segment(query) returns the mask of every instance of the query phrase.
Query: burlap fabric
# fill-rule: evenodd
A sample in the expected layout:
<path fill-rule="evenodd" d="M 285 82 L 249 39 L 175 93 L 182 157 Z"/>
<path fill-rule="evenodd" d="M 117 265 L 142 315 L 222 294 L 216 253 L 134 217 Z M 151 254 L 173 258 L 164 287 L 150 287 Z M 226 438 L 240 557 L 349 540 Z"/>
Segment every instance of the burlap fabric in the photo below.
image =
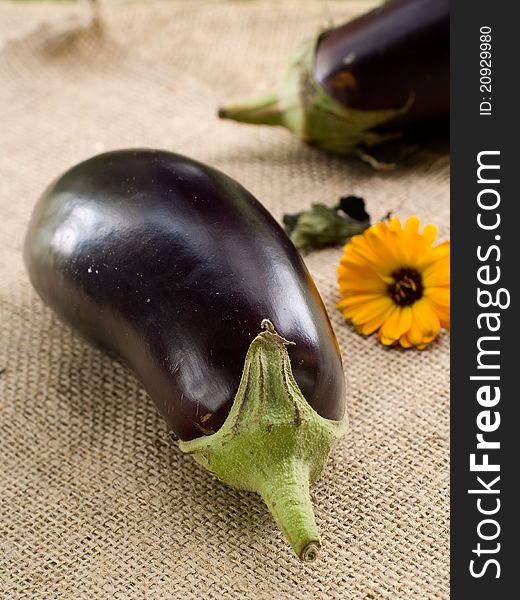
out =
<path fill-rule="evenodd" d="M 236 177 L 278 217 L 317 201 L 332 203 L 340 194 L 353 193 L 364 196 L 374 219 L 390 211 L 405 217 L 413 213 L 440 226 L 442 239 L 448 237 L 448 158 L 436 149 L 405 148 L 395 172 L 376 172 L 360 162 L 327 156 L 303 146 L 283 130 L 250 127 L 216 119 L 218 104 L 268 91 L 282 72 L 288 53 L 304 38 L 332 19 L 337 23 L 370 6 L 364 2 L 170 2 L 131 3 L 103 5 L 104 30 L 88 26 L 88 10 L 77 4 L 0 4 L 0 207 L 0 409 L 0 582 L 1 598 L 74 599 L 419 599 L 448 598 L 448 399 L 449 335 L 425 352 L 389 350 L 356 335 L 336 310 L 335 269 L 341 250 L 318 251 L 305 257 L 331 316 L 342 349 L 349 386 L 350 433 L 334 450 L 326 474 L 312 491 L 324 545 L 318 562 L 305 566 L 294 557 L 258 497 L 225 487 L 170 443 L 166 427 L 132 374 L 78 338 L 41 304 L 26 278 L 21 256 L 22 239 L 32 206 L 47 183 L 73 163 L 105 150 L 133 146 L 161 147 L 194 156 Z"/>

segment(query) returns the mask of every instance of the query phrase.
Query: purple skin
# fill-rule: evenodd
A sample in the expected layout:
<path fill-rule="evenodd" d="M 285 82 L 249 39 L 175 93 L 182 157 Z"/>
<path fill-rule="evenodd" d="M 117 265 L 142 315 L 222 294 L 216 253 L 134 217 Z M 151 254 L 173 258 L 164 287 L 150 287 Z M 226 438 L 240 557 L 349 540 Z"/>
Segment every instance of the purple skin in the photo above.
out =
<path fill-rule="evenodd" d="M 414 101 L 410 109 L 404 114 L 377 129 L 400 127 L 435 121 L 447 121 L 449 117 L 450 83 L 450 17 L 449 0 L 391 0 L 378 8 L 350 22 L 321 34 L 317 46 L 314 65 L 314 79 L 325 91 L 343 105 L 362 110 L 395 109 L 402 108 L 413 94 Z"/>
<path fill-rule="evenodd" d="M 247 348 L 259 332 L 262 319 L 269 318 L 281 335 L 297 344 L 288 348 L 295 379 L 307 401 L 322 417 L 339 421 L 344 415 L 345 384 L 339 348 L 321 298 L 299 254 L 276 221 L 258 201 L 237 182 L 218 171 L 180 155 L 161 151 L 138 149 L 105 153 L 73 167 L 47 189 L 34 210 L 25 242 L 25 261 L 32 283 L 45 303 L 87 338 L 119 355 L 137 375 L 174 433 L 184 441 L 217 431 L 226 419 L 239 384 Z"/>

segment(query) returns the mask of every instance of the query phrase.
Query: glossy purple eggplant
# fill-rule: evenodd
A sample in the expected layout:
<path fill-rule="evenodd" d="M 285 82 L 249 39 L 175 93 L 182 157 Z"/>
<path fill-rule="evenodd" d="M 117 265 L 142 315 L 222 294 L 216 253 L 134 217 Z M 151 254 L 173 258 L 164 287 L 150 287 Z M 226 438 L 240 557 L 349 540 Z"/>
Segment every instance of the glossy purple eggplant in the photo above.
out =
<path fill-rule="evenodd" d="M 446 124 L 449 118 L 450 34 L 449 0 L 390 0 L 377 8 L 345 24 L 322 33 L 294 56 L 288 71 L 277 92 L 256 101 L 230 106 L 219 111 L 220 116 L 244 122 L 285 126 L 311 145 L 339 153 L 350 153 L 360 146 L 372 146 L 393 139 L 405 130 L 412 132 L 427 126 Z"/>
<path fill-rule="evenodd" d="M 247 349 L 260 330 L 261 320 L 268 317 L 281 335 L 296 343 L 289 349 L 294 375 L 306 399 L 324 418 L 340 420 L 344 411 L 344 378 L 338 345 L 318 292 L 300 256 L 276 221 L 251 194 L 231 178 L 201 163 L 171 153 L 148 150 L 130 150 L 106 153 L 73 167 L 47 189 L 34 211 L 25 245 L 25 260 L 33 284 L 44 301 L 84 335 L 120 354 L 138 376 L 175 434 L 185 440 L 218 430 L 228 414 L 239 383 Z"/>
<path fill-rule="evenodd" d="M 97 156 L 70 169 L 46 190 L 34 210 L 25 242 L 25 261 L 32 283 L 46 304 L 86 337 L 120 355 L 140 379 L 174 433 L 181 438 L 180 447 L 229 484 L 260 493 L 300 559 L 313 560 L 320 545 L 307 486 L 320 475 L 333 442 L 346 427 L 344 377 L 338 345 L 319 294 L 295 247 L 267 210 L 237 182 L 218 171 L 193 160 L 168 152 L 141 149 L 112 152 Z"/>

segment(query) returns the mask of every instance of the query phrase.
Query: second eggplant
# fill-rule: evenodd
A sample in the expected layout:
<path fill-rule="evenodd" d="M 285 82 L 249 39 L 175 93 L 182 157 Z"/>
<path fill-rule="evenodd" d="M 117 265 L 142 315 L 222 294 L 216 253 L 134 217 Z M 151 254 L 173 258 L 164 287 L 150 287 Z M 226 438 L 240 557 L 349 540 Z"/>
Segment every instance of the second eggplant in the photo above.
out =
<path fill-rule="evenodd" d="M 450 36 L 449 0 L 391 0 L 378 8 L 341 26 L 325 31 L 305 45 L 293 56 L 285 76 L 275 92 L 256 100 L 229 106 L 219 110 L 219 116 L 246 123 L 284 126 L 300 137 L 304 142 L 327 151 L 349 155 L 362 148 L 369 148 L 400 137 L 406 132 L 447 123 L 449 118 Z"/>

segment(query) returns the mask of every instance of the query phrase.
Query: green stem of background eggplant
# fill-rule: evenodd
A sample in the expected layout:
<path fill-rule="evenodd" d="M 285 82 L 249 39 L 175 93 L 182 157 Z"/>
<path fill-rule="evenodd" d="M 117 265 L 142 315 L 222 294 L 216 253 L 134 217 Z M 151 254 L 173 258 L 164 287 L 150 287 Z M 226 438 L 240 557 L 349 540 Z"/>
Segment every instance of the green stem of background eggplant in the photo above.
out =
<path fill-rule="evenodd" d="M 218 110 L 218 117 L 225 119 L 231 119 L 252 124 L 264 124 L 276 126 L 283 126 L 284 122 L 283 113 L 280 112 L 278 95 L 273 93 L 248 102 L 244 102 L 236 106 L 229 106 Z"/>
<path fill-rule="evenodd" d="M 332 445 L 347 429 L 347 417 L 340 422 L 324 419 L 307 403 L 294 379 L 286 346 L 292 343 L 278 335 L 270 321 L 264 319 L 262 326 L 263 330 L 252 342 L 246 356 L 240 385 L 227 420 L 217 433 L 180 444 L 181 450 L 192 453 L 197 461 L 228 484 L 241 489 L 257 492 L 262 496 L 279 527 L 284 533 L 295 553 L 306 562 L 316 558 L 320 543 L 309 493 L 309 485 L 322 474 Z"/>
<path fill-rule="evenodd" d="M 218 113 L 219 117 L 246 123 L 283 126 L 293 132 L 305 142 L 321 149 L 341 154 L 352 154 L 358 146 L 370 147 L 401 136 L 398 132 L 381 133 L 373 131 L 374 128 L 407 112 L 415 100 L 412 95 L 402 108 L 385 110 L 359 110 L 344 106 L 327 94 L 315 81 L 313 77 L 314 60 L 317 38 L 301 47 L 291 58 L 289 67 L 276 92 L 255 100 L 244 102 L 219 109 Z"/>

